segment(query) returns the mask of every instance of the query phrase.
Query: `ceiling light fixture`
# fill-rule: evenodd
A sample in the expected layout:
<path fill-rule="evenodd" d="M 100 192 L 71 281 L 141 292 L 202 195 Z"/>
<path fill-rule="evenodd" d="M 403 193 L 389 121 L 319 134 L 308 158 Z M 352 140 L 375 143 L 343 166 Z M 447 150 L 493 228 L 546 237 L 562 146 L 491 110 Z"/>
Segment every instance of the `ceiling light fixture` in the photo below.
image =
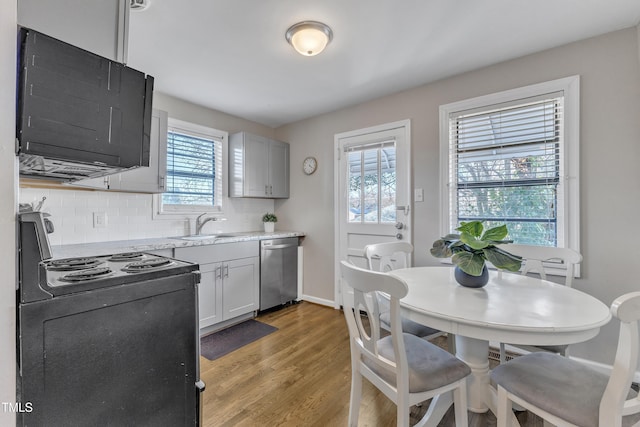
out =
<path fill-rule="evenodd" d="M 286 39 L 293 47 L 297 52 L 305 56 L 314 56 L 322 52 L 327 45 L 332 39 L 333 33 L 330 27 L 323 23 L 315 21 L 304 21 L 293 25 L 287 30 L 285 35 Z"/>

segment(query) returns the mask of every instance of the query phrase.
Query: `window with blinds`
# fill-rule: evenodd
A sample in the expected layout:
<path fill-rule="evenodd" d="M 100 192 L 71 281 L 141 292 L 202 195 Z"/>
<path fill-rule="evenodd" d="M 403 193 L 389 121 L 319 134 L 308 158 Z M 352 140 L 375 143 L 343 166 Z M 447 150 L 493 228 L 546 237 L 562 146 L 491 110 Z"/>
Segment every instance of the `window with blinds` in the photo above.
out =
<path fill-rule="evenodd" d="M 564 154 L 563 127 L 563 94 L 560 92 L 477 109 L 451 113 L 449 117 L 449 176 L 451 193 L 452 229 L 462 221 L 483 220 L 487 228 L 504 223 L 509 227 L 509 238 L 517 243 L 544 246 L 558 246 L 558 198 L 562 191 L 562 165 L 561 158 Z"/>
<path fill-rule="evenodd" d="M 349 223 L 363 223 L 374 224 L 396 222 L 396 154 L 395 141 L 385 141 L 383 142 L 347 147 L 345 150 L 348 157 L 348 177 L 349 187 L 348 204 L 349 208 L 348 219 Z"/>
<path fill-rule="evenodd" d="M 167 141 L 167 162 L 166 191 L 162 196 L 163 210 L 178 210 L 188 208 L 210 211 L 219 209 L 221 205 L 222 187 L 222 140 L 211 135 L 203 134 L 169 126 Z"/>

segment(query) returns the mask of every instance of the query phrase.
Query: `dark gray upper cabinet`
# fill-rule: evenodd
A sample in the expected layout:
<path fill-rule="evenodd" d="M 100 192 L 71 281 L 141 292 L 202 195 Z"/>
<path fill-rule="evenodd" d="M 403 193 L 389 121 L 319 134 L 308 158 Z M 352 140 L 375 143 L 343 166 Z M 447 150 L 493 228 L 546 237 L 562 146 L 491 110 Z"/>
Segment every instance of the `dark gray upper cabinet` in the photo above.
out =
<path fill-rule="evenodd" d="M 231 135 L 229 139 L 229 197 L 280 198 L 289 198 L 289 144 L 246 132 L 240 132 Z"/>
<path fill-rule="evenodd" d="M 18 154 L 125 169 L 149 165 L 149 147 L 153 78 L 143 73 L 30 29 L 22 29 L 21 34 L 18 103 Z"/>
<path fill-rule="evenodd" d="M 18 25 L 34 29 L 55 38 L 112 60 L 122 63 L 127 63 L 127 51 L 129 12 L 129 0 L 19 0 L 17 4 L 18 12 Z"/>

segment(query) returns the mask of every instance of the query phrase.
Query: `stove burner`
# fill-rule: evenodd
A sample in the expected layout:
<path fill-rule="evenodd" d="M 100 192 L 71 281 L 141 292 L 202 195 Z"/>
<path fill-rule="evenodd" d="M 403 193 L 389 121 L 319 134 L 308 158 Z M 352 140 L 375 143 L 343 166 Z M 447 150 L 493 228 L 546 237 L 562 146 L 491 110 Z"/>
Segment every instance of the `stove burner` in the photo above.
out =
<path fill-rule="evenodd" d="M 94 257 L 87 257 L 85 258 L 72 258 L 56 260 L 51 261 L 47 264 L 49 270 L 58 271 L 66 271 L 81 270 L 96 267 L 104 262 Z"/>
<path fill-rule="evenodd" d="M 113 274 L 113 270 L 108 267 L 100 267 L 98 268 L 92 268 L 79 271 L 75 271 L 65 275 L 59 278 L 59 280 L 67 282 L 81 282 L 88 281 L 100 278 L 109 276 Z"/>
<path fill-rule="evenodd" d="M 169 266 L 173 264 L 173 260 L 166 258 L 152 258 L 150 259 L 133 262 L 126 265 L 122 268 L 122 271 L 130 273 L 142 272 L 147 271 L 151 271 L 155 269 L 160 269 Z"/>
<path fill-rule="evenodd" d="M 140 252 L 132 252 L 130 253 L 125 253 L 113 255 L 109 258 L 109 261 L 118 262 L 130 261 L 133 260 L 143 258 L 144 254 Z"/>

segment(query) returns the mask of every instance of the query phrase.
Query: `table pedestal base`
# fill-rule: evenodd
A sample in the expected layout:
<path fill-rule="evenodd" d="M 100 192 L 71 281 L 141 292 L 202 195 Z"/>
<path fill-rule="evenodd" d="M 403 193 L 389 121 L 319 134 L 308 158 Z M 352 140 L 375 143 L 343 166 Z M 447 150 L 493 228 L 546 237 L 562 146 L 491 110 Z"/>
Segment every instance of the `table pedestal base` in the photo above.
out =
<path fill-rule="evenodd" d="M 468 404 L 468 409 L 473 412 L 480 413 L 488 412 L 491 402 L 487 402 L 487 392 L 489 388 L 489 363 L 488 359 L 489 351 L 489 342 L 484 340 L 475 339 L 456 335 L 456 356 L 467 364 L 471 368 L 472 374 L 467 380 Z"/>
<path fill-rule="evenodd" d="M 489 341 L 477 339 L 456 335 L 456 356 L 465 362 L 471 368 L 472 374 L 467 380 L 467 386 L 468 410 L 477 413 L 484 413 L 490 410 L 495 414 L 497 413 L 497 392 L 490 384 L 489 345 Z M 521 426 L 514 414 L 512 414 L 510 426 L 515 427 Z"/>

